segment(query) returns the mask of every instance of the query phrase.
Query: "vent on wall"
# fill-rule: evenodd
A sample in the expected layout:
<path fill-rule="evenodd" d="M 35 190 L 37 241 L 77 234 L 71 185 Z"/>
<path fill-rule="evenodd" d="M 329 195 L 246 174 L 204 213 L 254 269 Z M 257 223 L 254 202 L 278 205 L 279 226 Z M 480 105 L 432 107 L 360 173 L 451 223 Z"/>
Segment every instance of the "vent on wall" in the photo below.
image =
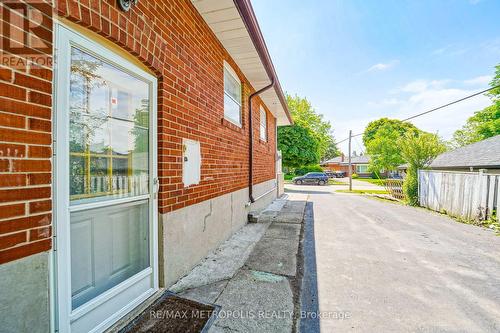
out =
<path fill-rule="evenodd" d="M 200 146 L 200 142 L 192 140 L 187 139 L 183 139 L 183 166 L 182 177 L 184 186 L 186 187 L 200 183 L 201 159 Z"/>

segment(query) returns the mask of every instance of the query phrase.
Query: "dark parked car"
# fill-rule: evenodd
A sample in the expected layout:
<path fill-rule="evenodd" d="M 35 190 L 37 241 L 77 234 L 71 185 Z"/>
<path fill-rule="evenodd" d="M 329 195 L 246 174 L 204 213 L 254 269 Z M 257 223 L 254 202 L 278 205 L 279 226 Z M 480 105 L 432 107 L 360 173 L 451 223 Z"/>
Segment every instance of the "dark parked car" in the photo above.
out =
<path fill-rule="evenodd" d="M 335 172 L 328 170 L 323 172 L 329 177 L 327 178 L 335 178 Z"/>
<path fill-rule="evenodd" d="M 334 177 L 337 178 L 342 178 L 346 177 L 346 172 L 342 171 L 335 171 L 334 173 Z"/>
<path fill-rule="evenodd" d="M 328 177 L 325 173 L 319 172 L 312 172 L 308 173 L 303 176 L 293 178 L 294 185 L 295 184 L 299 185 L 306 184 L 311 184 L 324 185 L 328 183 Z"/>

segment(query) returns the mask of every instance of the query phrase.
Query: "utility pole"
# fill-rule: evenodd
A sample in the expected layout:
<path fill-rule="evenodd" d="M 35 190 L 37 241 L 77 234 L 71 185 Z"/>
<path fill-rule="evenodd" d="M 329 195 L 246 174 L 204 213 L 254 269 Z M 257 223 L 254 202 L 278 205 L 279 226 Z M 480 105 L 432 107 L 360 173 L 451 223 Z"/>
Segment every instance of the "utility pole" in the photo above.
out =
<path fill-rule="evenodd" d="M 348 162 L 349 186 L 349 191 L 352 191 L 352 176 L 351 151 L 351 144 L 352 134 L 352 130 L 349 130 L 349 137 L 348 158 Z"/>

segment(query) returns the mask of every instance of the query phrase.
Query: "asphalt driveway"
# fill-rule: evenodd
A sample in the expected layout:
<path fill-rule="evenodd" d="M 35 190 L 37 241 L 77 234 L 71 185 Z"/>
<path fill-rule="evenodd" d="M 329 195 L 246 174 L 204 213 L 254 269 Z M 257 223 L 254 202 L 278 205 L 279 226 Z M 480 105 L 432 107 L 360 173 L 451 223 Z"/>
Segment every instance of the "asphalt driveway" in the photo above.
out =
<path fill-rule="evenodd" d="M 447 217 L 418 208 L 414 208 L 357 195 L 334 193 L 335 186 L 304 186 L 286 185 L 291 199 L 307 197 L 313 204 L 314 214 L 314 238 L 315 242 L 319 309 L 323 317 L 320 322 L 321 332 L 500 332 L 500 238 L 490 231 L 474 226 L 458 223 Z"/>

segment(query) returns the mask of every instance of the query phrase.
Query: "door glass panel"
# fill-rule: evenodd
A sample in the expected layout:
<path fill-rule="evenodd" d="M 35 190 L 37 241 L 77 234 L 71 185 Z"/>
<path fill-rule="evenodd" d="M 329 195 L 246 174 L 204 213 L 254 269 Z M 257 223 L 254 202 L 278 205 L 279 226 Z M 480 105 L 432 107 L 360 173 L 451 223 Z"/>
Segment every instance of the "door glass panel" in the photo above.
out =
<path fill-rule="evenodd" d="M 118 204 L 114 203 L 113 199 L 149 194 L 150 172 L 149 168 L 150 154 L 149 148 L 150 84 L 73 46 L 71 50 L 71 72 L 69 90 L 70 121 L 69 170 L 70 204 L 74 206 L 79 204 L 97 201 L 105 201 L 106 207 L 73 211 L 70 216 L 72 310 L 77 308 L 150 266 L 150 199 Z"/>
<path fill-rule="evenodd" d="M 73 47 L 71 51 L 70 111 L 70 197 L 72 205 L 85 202 L 96 201 L 147 194 L 149 190 L 149 84 L 83 51 Z"/>
<path fill-rule="evenodd" d="M 71 273 L 72 309 L 76 308 L 150 266 L 149 253 L 149 201 L 144 201 L 118 205 L 72 213 L 70 218 L 71 222 L 70 234 L 71 240 Z"/>

